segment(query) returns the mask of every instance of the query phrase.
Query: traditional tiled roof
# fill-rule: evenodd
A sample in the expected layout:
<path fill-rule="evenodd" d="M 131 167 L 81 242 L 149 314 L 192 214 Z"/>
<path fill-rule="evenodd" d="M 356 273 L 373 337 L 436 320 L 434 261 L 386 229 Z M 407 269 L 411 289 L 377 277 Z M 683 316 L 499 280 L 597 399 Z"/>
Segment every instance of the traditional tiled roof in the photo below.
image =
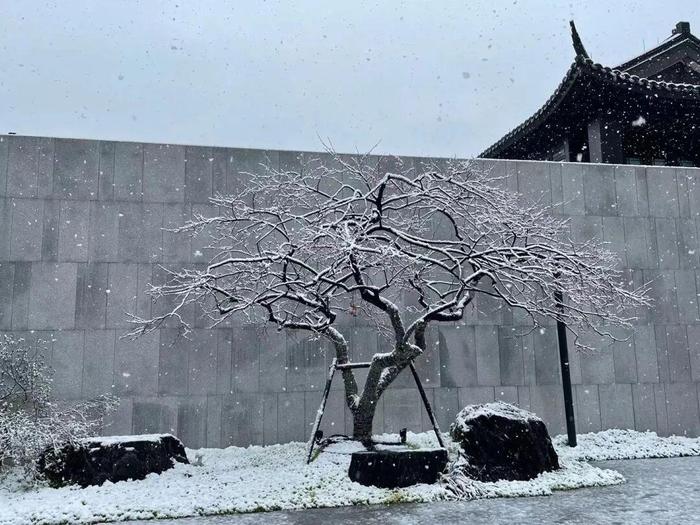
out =
<path fill-rule="evenodd" d="M 478 157 L 489 158 L 497 156 L 501 151 L 510 146 L 520 138 L 537 129 L 561 104 L 576 83 L 588 79 L 595 79 L 619 89 L 650 96 L 665 97 L 694 100 L 700 102 L 700 85 L 675 83 L 662 81 L 658 81 L 629 74 L 623 71 L 604 66 L 590 59 L 584 49 L 572 23 L 572 34 L 577 55 L 574 62 L 553 94 L 537 112 L 523 123 L 512 130 L 494 144 L 481 153 Z"/>
<path fill-rule="evenodd" d="M 652 61 L 659 56 L 669 52 L 671 50 L 680 46 L 691 46 L 696 49 L 700 49 L 700 40 L 688 31 L 679 31 L 678 28 L 683 23 L 679 23 L 673 35 L 657 46 L 649 50 L 638 56 L 626 61 L 615 68 L 619 70 L 626 71 L 635 68 L 645 62 Z"/>

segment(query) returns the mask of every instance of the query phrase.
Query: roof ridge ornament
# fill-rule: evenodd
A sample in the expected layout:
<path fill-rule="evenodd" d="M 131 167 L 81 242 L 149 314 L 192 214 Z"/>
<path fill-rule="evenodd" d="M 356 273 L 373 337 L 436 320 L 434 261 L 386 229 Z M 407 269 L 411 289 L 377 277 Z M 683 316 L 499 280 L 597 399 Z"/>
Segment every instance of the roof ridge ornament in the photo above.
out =
<path fill-rule="evenodd" d="M 686 21 L 681 21 L 677 23 L 675 27 L 672 31 L 672 35 L 680 34 L 683 35 L 687 35 L 691 33 L 690 28 L 690 23 Z"/>
<path fill-rule="evenodd" d="M 577 31 L 575 24 L 573 20 L 570 21 L 572 41 L 575 52 L 577 57 L 581 57 L 585 59 L 591 59 L 587 52 L 585 48 Z"/>

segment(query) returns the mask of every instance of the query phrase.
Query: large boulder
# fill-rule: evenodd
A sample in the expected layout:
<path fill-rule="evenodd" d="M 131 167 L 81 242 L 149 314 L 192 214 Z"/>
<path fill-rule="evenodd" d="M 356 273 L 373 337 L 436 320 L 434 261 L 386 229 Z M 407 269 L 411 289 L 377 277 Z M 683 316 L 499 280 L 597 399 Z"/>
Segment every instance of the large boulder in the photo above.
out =
<path fill-rule="evenodd" d="M 468 406 L 458 413 L 456 420 L 449 428 L 453 441 L 459 445 L 465 461 L 461 462 L 461 468 L 465 474 L 477 480 L 489 482 L 500 480 L 529 480 L 546 471 L 551 471 L 559 468 L 558 457 L 554 449 L 544 422 L 532 413 L 502 402 Z"/>
<path fill-rule="evenodd" d="M 423 449 L 417 450 L 401 448 L 402 449 L 383 449 L 354 452 L 351 457 L 351 461 L 348 474 L 351 480 L 366 486 L 373 486 L 383 488 L 394 488 L 405 487 L 419 483 L 431 484 L 436 482 L 447 466 L 448 456 L 446 449 Z"/>
<path fill-rule="evenodd" d="M 149 473 L 160 473 L 173 467 L 176 462 L 188 463 L 184 445 L 175 437 L 168 434 L 99 437 L 80 440 L 74 444 L 67 444 L 58 448 L 49 447 L 39 458 L 39 470 L 53 486 L 61 486 L 69 484 L 75 484 L 85 487 L 91 485 L 100 485 L 106 481 L 113 482 L 144 479 Z"/>

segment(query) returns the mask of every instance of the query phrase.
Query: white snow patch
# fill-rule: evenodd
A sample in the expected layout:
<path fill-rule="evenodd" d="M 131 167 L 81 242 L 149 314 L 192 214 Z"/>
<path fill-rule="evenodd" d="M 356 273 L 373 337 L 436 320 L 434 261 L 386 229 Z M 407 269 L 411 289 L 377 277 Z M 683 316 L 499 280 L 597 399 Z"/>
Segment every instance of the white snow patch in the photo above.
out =
<path fill-rule="evenodd" d="M 456 498 L 448 481 L 433 485 L 420 485 L 394 490 L 365 487 L 350 481 L 347 475 L 351 452 L 362 448 L 357 443 L 345 442 L 331 446 L 309 465 L 305 464 L 306 444 L 298 443 L 260 447 L 188 450 L 188 457 L 197 459 L 196 464 L 179 464 L 160 475 L 151 474 L 146 479 L 85 488 L 69 487 L 54 489 L 43 486 L 28 488 L 16 476 L 8 475 L 0 480 L 0 525 L 76 523 L 93 523 L 134 519 L 167 518 L 269 510 L 402 502 L 424 502 Z M 507 481 L 484 483 L 462 479 L 462 498 L 485 498 L 542 495 L 558 490 L 623 483 L 624 479 L 619 473 L 588 465 L 584 460 L 700 455 L 700 439 L 680 438 L 659 438 L 656 434 L 630 431 L 606 431 L 595 434 L 579 435 L 579 446 L 573 449 L 566 446 L 563 435 L 553 439 L 563 469 L 542 475 L 531 481 Z M 408 432 L 408 447 L 435 448 L 436 440 L 432 433 L 415 434 Z M 453 460 L 457 448 L 445 434 Z M 377 436 L 381 441 L 398 440 L 397 435 Z M 100 438 L 105 442 L 128 439 L 119 436 Z"/>
<path fill-rule="evenodd" d="M 469 405 L 463 409 L 457 414 L 454 426 L 462 427 L 462 430 L 466 432 L 470 422 L 479 417 L 485 417 L 498 416 L 514 420 L 525 421 L 541 421 L 541 419 L 531 412 L 525 411 L 514 405 L 500 401 L 481 404 Z"/>
<path fill-rule="evenodd" d="M 639 117 L 631 122 L 632 126 L 636 127 L 640 127 L 647 123 L 646 119 L 642 116 L 640 115 Z"/>
<path fill-rule="evenodd" d="M 173 437 L 172 434 L 144 434 L 142 435 L 114 436 L 103 436 L 95 438 L 87 438 L 78 440 L 83 443 L 99 443 L 104 446 L 119 444 L 131 443 L 135 441 L 140 441 L 159 442 L 164 437 Z"/>
<path fill-rule="evenodd" d="M 560 435 L 553 438 L 553 443 L 560 458 L 582 461 L 595 461 L 629 459 L 662 458 L 685 456 L 700 456 L 700 438 L 691 438 L 680 436 L 660 437 L 654 432 L 641 432 L 630 430 L 611 429 L 595 433 L 589 433 L 577 435 L 578 447 L 567 447 L 567 436 Z"/>
<path fill-rule="evenodd" d="M 559 457 L 560 469 L 555 471 L 543 473 L 536 478 L 528 481 L 512 481 L 480 482 L 467 477 L 459 473 L 445 477 L 444 486 L 454 499 L 476 499 L 502 497 L 542 496 L 549 495 L 558 490 L 570 490 L 578 488 L 621 484 L 627 480 L 619 473 L 609 469 L 602 469 L 584 462 Z"/>

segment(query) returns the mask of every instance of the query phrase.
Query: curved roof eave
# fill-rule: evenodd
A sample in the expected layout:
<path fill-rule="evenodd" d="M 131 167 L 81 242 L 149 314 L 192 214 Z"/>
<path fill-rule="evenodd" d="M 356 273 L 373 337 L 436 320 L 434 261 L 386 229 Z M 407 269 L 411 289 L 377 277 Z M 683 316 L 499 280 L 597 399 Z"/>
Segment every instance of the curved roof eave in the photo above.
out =
<path fill-rule="evenodd" d="M 579 78 L 586 76 L 596 76 L 606 82 L 616 84 L 622 87 L 640 92 L 654 91 L 654 94 L 667 97 L 688 98 L 700 101 L 700 85 L 675 83 L 652 80 L 627 73 L 623 71 L 603 66 L 579 54 L 554 93 L 536 113 L 520 125 L 513 129 L 498 141 L 481 153 L 478 157 L 483 158 L 491 158 L 510 146 L 529 132 L 533 131 L 554 112 L 561 102 L 565 99 L 571 88 Z"/>

